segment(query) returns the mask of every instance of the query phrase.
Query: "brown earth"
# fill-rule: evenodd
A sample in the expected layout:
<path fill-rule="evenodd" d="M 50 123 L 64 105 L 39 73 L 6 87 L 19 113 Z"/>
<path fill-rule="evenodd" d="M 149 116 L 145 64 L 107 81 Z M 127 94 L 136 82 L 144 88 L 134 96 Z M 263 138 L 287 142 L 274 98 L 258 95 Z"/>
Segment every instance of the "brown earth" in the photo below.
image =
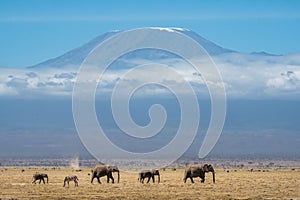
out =
<path fill-rule="evenodd" d="M 161 183 L 157 183 L 140 184 L 138 181 L 137 171 L 121 171 L 121 179 L 120 183 L 110 184 L 106 184 L 106 177 L 101 178 L 102 183 L 100 186 L 95 179 L 93 184 L 90 183 L 90 169 L 84 169 L 80 172 L 76 172 L 69 168 L 55 169 L 43 170 L 45 169 L 34 169 L 24 168 L 23 173 L 21 168 L 0 168 L 0 199 L 169 199 L 267 199 L 300 199 L 300 169 L 259 169 L 252 172 L 246 169 L 216 169 L 216 183 L 212 184 L 212 174 L 206 174 L 206 180 L 204 184 L 200 183 L 199 178 L 195 179 L 195 184 L 192 184 L 188 179 L 186 184 L 182 182 L 184 170 L 179 168 L 175 171 L 168 169 L 161 171 Z M 49 175 L 49 184 L 31 184 L 32 176 L 35 172 L 46 173 Z M 74 188 L 74 182 L 71 182 L 69 188 L 64 188 L 63 183 L 64 177 L 68 175 L 77 175 L 79 179 L 79 187 Z"/>

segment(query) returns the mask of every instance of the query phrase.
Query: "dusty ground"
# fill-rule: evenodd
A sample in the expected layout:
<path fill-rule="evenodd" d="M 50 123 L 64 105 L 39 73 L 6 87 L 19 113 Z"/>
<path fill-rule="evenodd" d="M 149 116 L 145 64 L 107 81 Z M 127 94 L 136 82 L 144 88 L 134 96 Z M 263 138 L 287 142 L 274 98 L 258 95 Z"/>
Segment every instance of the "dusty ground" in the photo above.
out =
<path fill-rule="evenodd" d="M 206 174 L 206 181 L 204 184 L 200 183 L 199 179 L 195 179 L 195 184 L 191 184 L 189 179 L 185 185 L 182 180 L 183 176 L 183 169 L 161 171 L 161 183 L 140 184 L 137 179 L 137 171 L 121 171 L 121 180 L 119 184 L 106 184 L 106 177 L 101 178 L 103 185 L 99 185 L 95 180 L 94 184 L 90 184 L 90 169 L 84 169 L 80 172 L 75 172 L 70 169 L 58 169 L 54 170 L 32 169 L 25 168 L 24 172 L 19 168 L 0 168 L 0 199 L 300 199 L 300 170 L 282 169 L 278 170 L 272 169 L 251 172 L 246 169 L 229 169 L 229 171 L 222 169 L 216 169 L 216 184 L 212 184 L 212 178 L 211 174 Z M 35 172 L 47 173 L 49 176 L 49 184 L 31 184 L 32 176 Z M 79 176 L 79 187 L 75 189 L 73 181 L 68 189 L 63 187 L 63 180 L 66 175 L 74 175 Z"/>

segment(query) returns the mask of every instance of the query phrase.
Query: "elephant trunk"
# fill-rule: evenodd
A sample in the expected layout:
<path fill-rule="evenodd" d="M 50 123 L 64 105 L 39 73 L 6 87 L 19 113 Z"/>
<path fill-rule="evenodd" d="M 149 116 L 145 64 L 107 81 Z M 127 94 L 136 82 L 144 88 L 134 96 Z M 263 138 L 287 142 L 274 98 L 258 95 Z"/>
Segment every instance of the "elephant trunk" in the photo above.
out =
<path fill-rule="evenodd" d="M 117 173 L 118 171 L 118 184 L 120 180 L 120 174 L 118 169 Z"/>
<path fill-rule="evenodd" d="M 213 176 L 213 183 L 215 183 L 215 172 L 213 170 L 212 174 Z"/>
<path fill-rule="evenodd" d="M 158 174 L 158 183 L 160 183 L 160 174 Z"/>

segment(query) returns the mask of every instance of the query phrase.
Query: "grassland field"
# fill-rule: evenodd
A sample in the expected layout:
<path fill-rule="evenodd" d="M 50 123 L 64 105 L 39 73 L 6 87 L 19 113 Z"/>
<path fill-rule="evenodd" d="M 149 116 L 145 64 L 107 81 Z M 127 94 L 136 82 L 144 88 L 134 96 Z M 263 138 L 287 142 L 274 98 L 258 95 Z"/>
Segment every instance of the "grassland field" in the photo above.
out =
<path fill-rule="evenodd" d="M 50 168 L 46 170 L 43 168 L 15 168 L 11 167 L 7 168 L 2 167 L 0 170 L 0 199 L 140 199 L 231 199 L 300 199 L 300 169 L 265 169 L 255 170 L 252 172 L 248 169 L 228 169 L 216 168 L 216 183 L 212 184 L 212 174 L 206 174 L 206 179 L 205 183 L 200 183 L 200 178 L 194 178 L 195 182 L 193 185 L 188 178 L 187 183 L 183 183 L 183 177 L 184 169 L 170 170 L 172 169 L 161 170 L 161 182 L 142 184 L 138 182 L 138 170 L 124 171 L 120 170 L 120 183 L 111 184 L 106 183 L 106 177 L 101 177 L 102 185 L 98 184 L 95 178 L 94 184 L 90 184 L 90 168 L 83 168 L 82 171 L 75 171 L 70 168 L 60 168 L 56 169 Z M 37 172 L 42 173 L 47 173 L 49 177 L 49 184 L 32 184 L 32 175 Z M 79 179 L 79 187 L 74 188 L 74 182 L 70 182 L 70 187 L 63 187 L 64 177 L 68 175 L 77 175 Z M 114 174 L 115 179 L 117 174 Z"/>

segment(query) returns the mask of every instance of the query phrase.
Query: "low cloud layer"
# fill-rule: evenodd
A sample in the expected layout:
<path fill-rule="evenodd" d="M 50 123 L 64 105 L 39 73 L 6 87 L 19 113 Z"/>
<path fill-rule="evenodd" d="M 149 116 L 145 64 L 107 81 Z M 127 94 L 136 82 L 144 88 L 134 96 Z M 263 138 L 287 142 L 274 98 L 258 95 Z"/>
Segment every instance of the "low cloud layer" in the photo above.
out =
<path fill-rule="evenodd" d="M 277 56 L 253 55 L 234 53 L 228 53 L 213 57 L 222 77 L 228 98 L 243 99 L 300 99 L 300 55 Z M 18 69 L 0 68 L 0 97 L 20 97 L 24 98 L 59 97 L 71 97 L 78 70 L 77 68 L 45 68 Z M 207 89 L 204 78 L 206 78 L 207 83 L 214 84 L 217 88 L 221 83 L 210 82 L 209 77 L 205 77 L 181 60 L 173 58 L 162 62 L 173 68 L 187 81 L 191 84 L 198 95 L 208 95 Z M 116 83 L 122 79 L 124 74 L 128 72 L 129 66 L 133 67 L 143 64 L 145 61 L 141 59 L 133 59 L 121 62 L 126 64 L 126 69 L 121 66 L 114 66 L 113 69 L 107 71 L 98 83 L 97 94 L 103 94 L 110 93 L 113 89 Z M 150 86 L 140 90 L 142 95 L 148 94 L 152 95 L 155 94 L 162 95 L 167 92 L 166 87 Z M 129 79 L 124 79 L 124 84 L 137 84 L 137 82 L 143 82 L 147 76 L 147 72 L 142 76 Z M 179 81 L 166 76 L 164 80 L 166 84 L 180 84 Z M 160 76 L 159 71 L 156 76 Z M 157 59 L 155 62 L 160 63 Z"/>

